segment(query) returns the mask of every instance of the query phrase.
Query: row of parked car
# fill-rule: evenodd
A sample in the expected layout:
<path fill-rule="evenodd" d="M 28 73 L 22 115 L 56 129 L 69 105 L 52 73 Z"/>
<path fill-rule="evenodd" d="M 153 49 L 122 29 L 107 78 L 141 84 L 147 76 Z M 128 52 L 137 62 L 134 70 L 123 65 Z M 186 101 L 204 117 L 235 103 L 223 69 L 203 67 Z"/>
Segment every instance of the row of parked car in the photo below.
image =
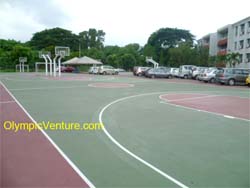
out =
<path fill-rule="evenodd" d="M 91 74 L 99 74 L 108 75 L 106 74 L 114 75 L 118 75 L 120 71 L 121 72 L 125 72 L 125 70 L 124 69 L 116 68 L 113 67 L 109 65 L 105 65 L 101 66 L 93 66 L 89 68 L 88 73 Z"/>
<path fill-rule="evenodd" d="M 238 84 L 242 85 L 246 84 L 250 87 L 250 69 L 238 68 L 227 68 L 205 67 L 199 67 L 192 65 L 183 65 L 178 68 L 159 67 L 155 68 L 149 67 L 134 67 L 133 72 L 134 76 L 143 76 L 151 78 L 170 78 L 174 77 L 186 79 L 195 79 L 201 81 L 213 83 L 218 83 L 230 85 L 232 86 Z"/>

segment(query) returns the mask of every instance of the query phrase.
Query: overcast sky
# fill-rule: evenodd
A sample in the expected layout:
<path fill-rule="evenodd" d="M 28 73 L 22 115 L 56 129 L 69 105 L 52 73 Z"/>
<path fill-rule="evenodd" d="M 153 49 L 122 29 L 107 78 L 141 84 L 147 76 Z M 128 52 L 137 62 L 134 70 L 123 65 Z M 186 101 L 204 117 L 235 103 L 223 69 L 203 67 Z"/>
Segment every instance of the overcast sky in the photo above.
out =
<path fill-rule="evenodd" d="M 82 31 L 92 28 L 101 29 L 106 33 L 105 40 L 105 45 L 117 45 L 122 46 L 131 43 L 137 43 L 144 45 L 152 32 L 164 27 L 170 27 L 190 30 L 190 31 L 197 39 L 209 33 L 215 32 L 219 28 L 238 21 L 249 16 L 250 16 L 250 0 L 239 0 L 235 1 L 227 0 L 0 0 L 0 38 L 5 39 L 12 39 L 19 40 L 23 42 L 30 40 L 34 33 L 48 28 L 61 27 L 72 31 L 77 34 Z"/>

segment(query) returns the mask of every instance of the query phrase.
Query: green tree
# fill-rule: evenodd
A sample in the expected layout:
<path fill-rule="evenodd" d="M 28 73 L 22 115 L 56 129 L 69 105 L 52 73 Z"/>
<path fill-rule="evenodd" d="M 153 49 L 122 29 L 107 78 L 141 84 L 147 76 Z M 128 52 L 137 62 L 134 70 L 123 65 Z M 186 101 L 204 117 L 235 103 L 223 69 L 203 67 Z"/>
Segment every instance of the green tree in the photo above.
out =
<path fill-rule="evenodd" d="M 226 55 L 225 60 L 226 58 L 226 63 L 229 64 L 230 67 L 236 67 L 234 66 L 240 62 L 240 54 L 238 53 L 230 53 Z"/>
<path fill-rule="evenodd" d="M 87 31 L 84 31 L 79 33 L 79 37 L 83 50 L 90 49 L 88 48 L 93 48 L 102 49 L 104 47 L 105 33 L 103 30 L 98 30 L 91 28 Z"/>
<path fill-rule="evenodd" d="M 135 65 L 136 64 L 136 60 L 135 57 L 131 54 L 122 54 L 124 55 L 120 56 L 119 60 L 121 65 L 123 69 L 128 70 L 132 70 L 132 69 Z"/>
<path fill-rule="evenodd" d="M 28 43 L 30 46 L 37 50 L 40 50 L 50 46 L 68 46 L 73 51 L 77 51 L 79 48 L 79 37 L 71 32 L 71 31 L 60 28 L 55 28 L 51 29 L 46 29 L 42 31 L 35 33 L 31 39 Z"/>
<path fill-rule="evenodd" d="M 196 49 L 190 46 L 190 44 L 184 43 L 182 45 L 181 43 L 178 47 L 174 48 L 170 48 L 168 52 L 169 56 L 169 61 L 168 66 L 175 67 L 179 67 L 179 66 L 184 64 L 197 65 L 197 53 Z"/>
<path fill-rule="evenodd" d="M 11 61 L 9 64 L 9 67 L 15 68 L 15 65 L 18 64 L 19 64 L 19 57 L 27 57 L 27 63 L 25 64 L 30 64 L 28 65 L 33 66 L 34 64 L 33 60 L 34 58 L 34 54 L 31 48 L 23 46 L 18 44 L 19 45 L 15 45 L 10 53 Z"/>
<path fill-rule="evenodd" d="M 149 38 L 147 43 L 144 48 L 144 55 L 153 57 L 154 59 L 164 65 L 169 65 L 168 61 L 170 60 L 170 57 L 168 53 L 170 48 L 178 48 L 182 43 L 189 44 L 191 47 L 193 44 L 194 37 L 188 30 L 184 30 L 175 28 L 162 28 L 151 34 Z"/>

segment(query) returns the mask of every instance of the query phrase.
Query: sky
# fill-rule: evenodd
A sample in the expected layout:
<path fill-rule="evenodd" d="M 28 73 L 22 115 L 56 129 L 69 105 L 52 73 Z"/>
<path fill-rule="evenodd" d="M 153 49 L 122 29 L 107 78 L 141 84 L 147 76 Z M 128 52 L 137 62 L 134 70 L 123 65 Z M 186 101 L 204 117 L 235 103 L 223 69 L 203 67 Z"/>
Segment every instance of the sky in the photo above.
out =
<path fill-rule="evenodd" d="M 12 39 L 25 42 L 31 39 L 34 33 L 47 29 L 58 27 L 70 30 L 75 34 L 93 28 L 102 30 L 106 33 L 105 38 L 105 45 L 116 45 L 123 46 L 130 43 L 138 43 L 142 45 L 146 44 L 148 39 L 151 34 L 159 29 L 168 27 L 189 30 L 198 39 L 207 34 L 212 33 L 225 25 L 233 23 L 250 16 L 249 8 L 250 4 L 250 0 L 239 0 L 235 1 L 229 0 L 0 0 L 0 39 Z"/>

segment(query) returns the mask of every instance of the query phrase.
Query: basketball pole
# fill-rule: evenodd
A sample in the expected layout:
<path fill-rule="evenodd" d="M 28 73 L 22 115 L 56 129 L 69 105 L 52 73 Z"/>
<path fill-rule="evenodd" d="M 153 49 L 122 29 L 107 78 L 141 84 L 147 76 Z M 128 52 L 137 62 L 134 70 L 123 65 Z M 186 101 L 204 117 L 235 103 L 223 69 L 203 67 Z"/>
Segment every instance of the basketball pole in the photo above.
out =
<path fill-rule="evenodd" d="M 58 56 L 59 55 L 56 55 L 53 60 L 54 70 L 53 69 L 54 73 L 54 77 L 56 77 L 56 60 Z"/>
<path fill-rule="evenodd" d="M 44 57 L 45 63 L 45 67 L 46 77 L 48 74 L 48 61 L 45 55 L 42 55 L 43 59 Z"/>
<path fill-rule="evenodd" d="M 61 75 L 61 60 L 62 56 L 60 54 L 58 61 L 58 70 L 59 68 L 58 72 L 59 78 Z"/>
<path fill-rule="evenodd" d="M 52 60 L 49 55 L 47 55 L 45 56 L 49 59 L 50 65 L 50 76 L 52 76 Z"/>
<path fill-rule="evenodd" d="M 22 72 L 24 72 L 24 62 L 22 62 Z"/>

